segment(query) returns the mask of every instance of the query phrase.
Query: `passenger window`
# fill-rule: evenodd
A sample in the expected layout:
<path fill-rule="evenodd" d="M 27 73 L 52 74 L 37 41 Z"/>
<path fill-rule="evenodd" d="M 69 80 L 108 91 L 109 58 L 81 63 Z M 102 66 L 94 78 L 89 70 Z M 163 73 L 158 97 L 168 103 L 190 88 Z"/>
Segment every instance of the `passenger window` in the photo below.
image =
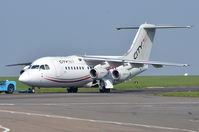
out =
<path fill-rule="evenodd" d="M 78 70 L 78 67 L 75 68 Z"/>
<path fill-rule="evenodd" d="M 74 71 L 76 69 L 74 66 Z"/>
<path fill-rule="evenodd" d="M 84 67 L 81 68 L 84 70 Z"/>
<path fill-rule="evenodd" d="M 67 67 L 64 68 L 67 70 Z"/>
<path fill-rule="evenodd" d="M 81 69 L 81 67 L 79 66 L 80 71 Z"/>
<path fill-rule="evenodd" d="M 70 70 L 70 67 L 67 68 Z"/>
<path fill-rule="evenodd" d="M 45 69 L 44 65 L 40 65 L 40 68 L 39 69 L 45 70 Z"/>
<path fill-rule="evenodd" d="M 73 70 L 73 67 L 70 68 Z"/>
<path fill-rule="evenodd" d="M 46 64 L 45 65 L 45 69 L 48 70 L 51 68 Z"/>
<path fill-rule="evenodd" d="M 39 69 L 39 65 L 34 65 L 30 68 L 33 69 Z"/>

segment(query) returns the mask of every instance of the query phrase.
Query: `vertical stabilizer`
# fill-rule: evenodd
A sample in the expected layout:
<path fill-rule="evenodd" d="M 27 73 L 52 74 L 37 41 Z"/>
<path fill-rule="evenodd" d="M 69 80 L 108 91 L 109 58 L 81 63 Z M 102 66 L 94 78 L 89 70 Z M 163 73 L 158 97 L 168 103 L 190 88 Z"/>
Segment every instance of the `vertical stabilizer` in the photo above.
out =
<path fill-rule="evenodd" d="M 123 58 L 131 60 L 149 60 L 150 55 L 153 42 L 155 33 L 155 30 L 157 29 L 153 28 L 145 28 L 148 27 L 152 27 L 156 25 L 146 24 L 142 24 L 139 28 L 137 33 L 130 48 L 127 52 L 127 53 L 124 54 Z"/>
<path fill-rule="evenodd" d="M 133 60 L 149 60 L 150 55 L 152 47 L 155 34 L 156 29 L 160 29 L 175 28 L 191 28 L 191 26 L 173 26 L 157 25 L 147 24 L 143 24 L 138 27 L 127 27 L 117 28 L 118 30 L 125 29 L 138 29 L 138 31 L 129 50 L 126 52 L 122 58 L 124 59 Z"/>

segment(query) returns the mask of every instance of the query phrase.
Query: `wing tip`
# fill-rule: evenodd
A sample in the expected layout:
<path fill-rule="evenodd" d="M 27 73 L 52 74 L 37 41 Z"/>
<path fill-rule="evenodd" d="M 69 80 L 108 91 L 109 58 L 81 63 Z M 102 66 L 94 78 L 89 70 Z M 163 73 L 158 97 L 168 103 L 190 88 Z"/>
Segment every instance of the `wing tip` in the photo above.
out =
<path fill-rule="evenodd" d="M 23 63 L 13 64 L 5 65 L 6 67 L 17 66 L 26 66 L 31 64 L 31 62 L 26 62 L 28 63 Z"/>

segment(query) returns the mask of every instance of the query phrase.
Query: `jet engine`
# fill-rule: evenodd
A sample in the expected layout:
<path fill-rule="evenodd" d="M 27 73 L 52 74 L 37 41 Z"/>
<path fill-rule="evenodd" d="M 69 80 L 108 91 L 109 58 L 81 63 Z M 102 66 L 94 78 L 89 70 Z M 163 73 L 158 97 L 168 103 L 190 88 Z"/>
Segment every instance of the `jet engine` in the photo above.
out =
<path fill-rule="evenodd" d="M 110 66 L 108 62 L 103 63 L 105 64 L 100 64 L 95 66 L 94 68 L 90 70 L 90 74 L 93 79 L 101 79 L 107 75 L 108 73 L 107 67 L 108 68 Z"/>
<path fill-rule="evenodd" d="M 113 70 L 112 72 L 112 76 L 114 80 L 122 80 L 120 81 L 125 80 L 130 76 L 130 72 L 128 70 L 124 69 L 119 69 L 117 70 Z"/>
<path fill-rule="evenodd" d="M 129 63 L 125 64 L 121 66 L 120 66 L 114 70 L 112 71 L 112 75 L 113 79 L 119 81 L 123 81 L 127 79 L 131 74 L 130 69 L 132 68 L 131 64 L 127 64 Z"/>

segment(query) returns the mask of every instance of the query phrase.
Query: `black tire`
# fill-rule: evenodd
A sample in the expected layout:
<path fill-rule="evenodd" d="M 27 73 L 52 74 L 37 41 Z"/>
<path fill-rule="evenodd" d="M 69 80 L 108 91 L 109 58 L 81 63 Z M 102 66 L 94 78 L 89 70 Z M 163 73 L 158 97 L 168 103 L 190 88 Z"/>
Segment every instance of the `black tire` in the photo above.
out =
<path fill-rule="evenodd" d="M 110 93 L 110 89 L 108 89 L 104 87 L 101 89 L 99 89 L 99 92 L 102 93 Z"/>
<path fill-rule="evenodd" d="M 110 89 L 105 89 L 105 93 L 110 93 Z"/>
<path fill-rule="evenodd" d="M 29 88 L 28 90 L 30 91 L 27 93 L 35 93 L 35 88 Z"/>
<path fill-rule="evenodd" d="M 70 93 L 72 93 L 72 89 L 71 88 L 67 88 L 67 92 Z"/>
<path fill-rule="evenodd" d="M 12 94 L 14 91 L 14 85 L 13 84 L 9 84 L 8 86 L 8 90 L 4 93 L 8 94 Z"/>
<path fill-rule="evenodd" d="M 101 93 L 104 93 L 104 90 L 103 89 L 99 89 L 100 94 Z"/>
<path fill-rule="evenodd" d="M 78 88 L 76 87 L 73 88 L 73 93 L 77 93 L 78 92 Z"/>
<path fill-rule="evenodd" d="M 71 88 L 67 88 L 68 93 L 77 93 L 78 92 L 78 88 L 76 87 L 69 87 Z"/>

